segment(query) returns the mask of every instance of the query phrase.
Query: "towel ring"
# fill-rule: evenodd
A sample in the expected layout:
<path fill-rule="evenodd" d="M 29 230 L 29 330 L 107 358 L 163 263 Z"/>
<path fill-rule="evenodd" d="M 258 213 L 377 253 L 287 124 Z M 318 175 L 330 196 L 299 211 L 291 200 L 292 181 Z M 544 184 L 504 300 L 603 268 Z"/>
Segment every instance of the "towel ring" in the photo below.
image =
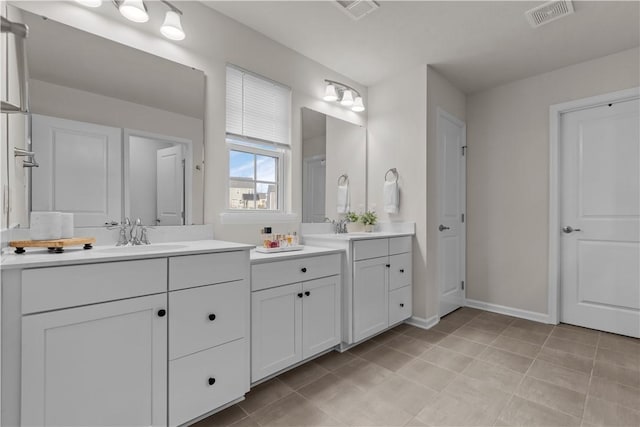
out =
<path fill-rule="evenodd" d="M 347 174 L 343 174 L 338 177 L 338 185 L 348 184 L 349 180 L 349 179 Z"/>
<path fill-rule="evenodd" d="M 398 181 L 399 175 L 396 168 L 390 168 L 385 174 L 385 181 L 388 181 L 388 177 L 389 173 L 392 173 L 394 178 L 395 178 L 393 182 L 395 181 L 396 182 Z"/>

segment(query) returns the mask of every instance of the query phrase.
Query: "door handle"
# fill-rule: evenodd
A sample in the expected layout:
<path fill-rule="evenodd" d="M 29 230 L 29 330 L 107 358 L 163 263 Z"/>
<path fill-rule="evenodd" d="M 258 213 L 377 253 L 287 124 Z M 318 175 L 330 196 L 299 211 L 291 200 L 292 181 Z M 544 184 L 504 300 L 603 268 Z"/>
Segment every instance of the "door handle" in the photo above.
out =
<path fill-rule="evenodd" d="M 570 226 L 566 226 L 562 228 L 562 231 L 567 234 L 569 234 L 575 231 L 581 231 L 581 229 L 577 228 L 574 229 L 574 228 Z"/>
<path fill-rule="evenodd" d="M 447 230 L 451 229 L 449 228 L 451 227 L 445 226 L 441 224 L 438 228 L 440 232 Z"/>

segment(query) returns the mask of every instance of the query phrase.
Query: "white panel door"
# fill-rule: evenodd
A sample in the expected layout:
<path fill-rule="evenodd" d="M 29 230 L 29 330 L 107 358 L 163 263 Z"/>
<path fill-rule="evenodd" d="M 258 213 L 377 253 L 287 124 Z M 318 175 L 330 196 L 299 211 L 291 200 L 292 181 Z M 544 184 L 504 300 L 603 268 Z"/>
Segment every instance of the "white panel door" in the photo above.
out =
<path fill-rule="evenodd" d="M 172 147 L 157 150 L 157 217 L 156 221 L 158 225 L 183 225 L 184 215 L 184 160 L 183 151 L 181 146 L 176 145 Z"/>
<path fill-rule="evenodd" d="M 438 225 L 438 265 L 439 299 L 439 313 L 441 317 L 460 307 L 464 304 L 465 257 L 465 226 L 462 218 L 465 204 L 465 160 L 463 149 L 465 145 L 466 133 L 465 124 L 438 108 L 437 127 L 438 157 Z"/>
<path fill-rule="evenodd" d="M 388 256 L 354 262 L 353 281 L 353 296 L 354 304 L 353 309 L 354 337 L 356 342 L 372 336 L 388 327 L 388 308 L 389 274 L 388 270 L 390 265 Z"/>
<path fill-rule="evenodd" d="M 305 193 L 303 199 L 304 203 L 303 210 L 303 222 L 323 222 L 326 215 L 325 203 L 326 191 L 326 161 L 324 157 L 305 159 L 303 164 L 304 172 L 304 189 Z"/>
<path fill-rule="evenodd" d="M 166 293 L 82 307 L 26 316 L 22 319 L 22 372 L 21 425 L 29 426 L 166 426 L 167 418 L 167 315 L 159 316 L 159 310 L 166 309 Z"/>
<path fill-rule="evenodd" d="M 305 359 L 337 345 L 340 341 L 340 293 L 341 286 L 340 276 L 330 276 L 330 277 L 314 280 L 303 283 L 303 346 L 302 355 Z"/>
<path fill-rule="evenodd" d="M 252 364 L 251 381 L 254 382 L 279 371 L 302 360 L 302 285 L 298 283 L 255 292 L 252 293 L 251 315 L 251 354 Z"/>
<path fill-rule="evenodd" d="M 120 221 L 122 216 L 122 129 L 39 115 L 33 115 L 32 128 L 32 148 L 41 167 L 32 169 L 32 211 L 50 210 L 74 213 L 74 226 L 101 226 L 110 221 Z"/>
<path fill-rule="evenodd" d="M 639 171 L 640 147 L 640 100 L 628 101 L 599 106 L 563 114 L 561 118 L 561 231 L 561 295 L 560 321 L 587 327 L 636 337 L 640 337 L 640 177 Z"/>

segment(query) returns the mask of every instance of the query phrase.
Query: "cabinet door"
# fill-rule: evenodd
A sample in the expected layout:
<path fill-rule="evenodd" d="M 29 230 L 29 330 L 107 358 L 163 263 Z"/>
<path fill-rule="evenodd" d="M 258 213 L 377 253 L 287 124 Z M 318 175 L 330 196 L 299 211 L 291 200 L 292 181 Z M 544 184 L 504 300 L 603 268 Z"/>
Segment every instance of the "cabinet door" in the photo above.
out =
<path fill-rule="evenodd" d="M 252 383 L 285 368 L 302 360 L 302 284 L 293 284 L 255 292 L 252 293 L 252 324 L 251 333 Z"/>
<path fill-rule="evenodd" d="M 302 357 L 305 359 L 340 343 L 340 276 L 332 276 L 327 278 L 319 279 L 303 283 L 303 322 L 303 346 Z"/>
<path fill-rule="evenodd" d="M 167 316 L 159 316 L 158 311 L 166 308 L 166 294 L 124 300 L 22 317 L 22 394 L 21 425 L 29 426 L 162 426 L 167 423 Z"/>
<path fill-rule="evenodd" d="M 390 266 L 389 271 L 389 291 L 410 285 L 412 282 L 412 253 L 402 253 L 404 254 L 393 255 L 389 257 L 389 262 Z"/>
<path fill-rule="evenodd" d="M 387 328 L 388 324 L 388 292 L 389 288 L 388 257 L 383 257 L 354 262 L 353 281 L 353 309 L 354 337 L 356 342 L 368 337 Z"/>

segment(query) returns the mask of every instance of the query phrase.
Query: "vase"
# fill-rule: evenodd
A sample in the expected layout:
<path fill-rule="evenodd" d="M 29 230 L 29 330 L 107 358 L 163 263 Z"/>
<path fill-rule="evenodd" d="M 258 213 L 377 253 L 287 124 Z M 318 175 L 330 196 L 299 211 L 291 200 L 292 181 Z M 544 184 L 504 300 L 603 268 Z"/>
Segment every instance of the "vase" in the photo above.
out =
<path fill-rule="evenodd" d="M 358 222 L 348 222 L 346 225 L 348 234 L 349 233 L 354 233 L 361 232 L 364 230 L 364 226 L 362 223 Z"/>
<path fill-rule="evenodd" d="M 367 232 L 373 232 L 374 226 L 373 224 L 367 224 L 365 225 L 364 226 L 364 231 Z"/>

